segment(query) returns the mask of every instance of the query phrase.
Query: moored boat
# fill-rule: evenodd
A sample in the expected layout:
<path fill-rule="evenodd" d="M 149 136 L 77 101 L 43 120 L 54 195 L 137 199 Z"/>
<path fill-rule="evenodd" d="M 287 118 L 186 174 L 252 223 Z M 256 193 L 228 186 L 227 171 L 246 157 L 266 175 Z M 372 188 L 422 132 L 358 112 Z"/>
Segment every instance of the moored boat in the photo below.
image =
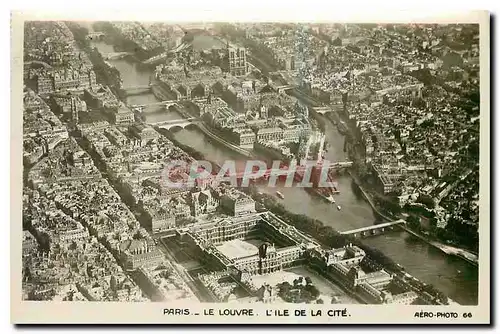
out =
<path fill-rule="evenodd" d="M 335 198 L 334 200 L 333 195 L 328 195 L 330 196 L 325 196 L 325 199 L 329 202 L 333 204 L 334 203 L 336 203 Z"/>

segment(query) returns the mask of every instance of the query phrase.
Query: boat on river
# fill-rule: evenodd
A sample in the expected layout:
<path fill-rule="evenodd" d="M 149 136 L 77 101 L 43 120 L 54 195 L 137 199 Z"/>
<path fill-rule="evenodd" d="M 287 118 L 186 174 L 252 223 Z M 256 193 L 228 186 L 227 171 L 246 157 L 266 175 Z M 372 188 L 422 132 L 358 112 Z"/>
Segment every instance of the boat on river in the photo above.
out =
<path fill-rule="evenodd" d="M 335 200 L 333 196 L 334 195 L 331 195 L 327 196 L 323 196 L 328 202 L 333 204 L 337 202 Z"/>
<path fill-rule="evenodd" d="M 284 195 L 279 191 L 276 191 L 277 198 L 278 196 L 280 199 L 284 199 Z"/>
<path fill-rule="evenodd" d="M 347 124 L 343 121 L 340 121 L 337 125 L 337 127 L 340 133 L 344 135 L 348 132 L 348 128 Z"/>

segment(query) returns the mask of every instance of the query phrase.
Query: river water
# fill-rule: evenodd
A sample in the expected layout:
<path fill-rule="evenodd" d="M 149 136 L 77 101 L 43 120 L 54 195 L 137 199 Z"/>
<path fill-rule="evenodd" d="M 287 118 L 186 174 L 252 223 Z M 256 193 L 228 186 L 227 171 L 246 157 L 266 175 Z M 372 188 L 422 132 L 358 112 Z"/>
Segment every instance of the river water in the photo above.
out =
<path fill-rule="evenodd" d="M 412 275 L 434 286 L 459 303 L 472 305 L 477 304 L 478 286 L 478 272 L 477 268 L 460 259 L 446 255 L 439 250 L 403 231 L 395 231 L 389 233 L 364 239 L 364 243 L 380 250 L 404 267 Z M 285 207 L 292 212 L 304 214 L 317 219 L 339 231 L 344 231 L 371 225 L 376 219 L 370 205 L 364 200 L 349 175 L 339 175 L 337 180 L 341 194 L 335 195 L 336 205 L 331 204 L 315 195 L 311 195 L 300 188 L 283 188 L 282 184 L 274 188 L 262 186 L 261 191 L 274 194 L 279 189 L 285 197 L 282 201 Z M 199 129 L 189 127 L 185 129 L 173 129 L 176 140 L 201 152 L 209 159 L 221 164 L 226 160 L 237 159 L 241 161 L 241 157 L 229 149 L 211 141 Z M 149 84 L 151 71 L 140 69 L 134 61 L 126 59 L 108 61 L 120 71 L 124 88 Z M 330 146 L 325 158 L 331 161 L 343 161 L 347 159 L 344 150 L 344 138 L 333 124 L 326 122 L 326 136 Z M 179 113 L 158 107 L 144 109 L 145 122 L 178 119 L 182 117 Z M 126 99 L 129 104 L 144 104 L 158 101 L 152 93 L 142 95 L 130 96 Z M 102 42 L 92 42 L 101 53 L 113 52 L 113 47 Z M 336 207 L 337 203 L 341 208 L 340 212 Z"/>

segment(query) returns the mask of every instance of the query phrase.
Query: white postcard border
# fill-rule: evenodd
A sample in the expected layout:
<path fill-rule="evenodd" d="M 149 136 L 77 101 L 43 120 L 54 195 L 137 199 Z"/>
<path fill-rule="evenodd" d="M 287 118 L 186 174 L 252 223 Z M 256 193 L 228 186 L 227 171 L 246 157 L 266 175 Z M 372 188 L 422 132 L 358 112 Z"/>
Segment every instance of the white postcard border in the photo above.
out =
<path fill-rule="evenodd" d="M 208 304 L 162 303 L 156 302 L 142 303 L 90 302 L 37 302 L 21 300 L 21 287 L 22 193 L 22 112 L 23 23 L 28 20 L 124 20 L 128 19 L 152 21 L 157 20 L 178 22 L 195 21 L 223 21 L 228 12 L 222 14 L 211 11 L 170 11 L 166 14 L 156 11 L 127 13 L 123 11 L 111 12 L 102 11 L 56 12 L 12 12 L 11 31 L 11 198 L 11 322 L 19 324 L 40 323 L 82 323 L 165 324 L 170 323 L 189 324 L 202 323 L 233 324 L 282 324 L 305 323 L 344 324 L 486 324 L 490 322 L 490 158 L 490 28 L 489 13 L 482 11 L 454 13 L 418 12 L 401 11 L 397 12 L 377 11 L 343 14 L 321 12 L 320 8 L 312 13 L 308 11 L 295 11 L 284 8 L 281 12 L 259 11 L 257 20 L 255 13 L 235 11 L 230 21 L 348 22 L 355 23 L 391 22 L 396 23 L 480 23 L 480 176 L 479 275 L 478 306 L 407 306 L 385 305 L 304 305 L 290 304 L 280 305 Z M 249 317 L 239 316 L 217 316 L 219 310 L 252 308 L 258 316 Z M 286 317 L 266 316 L 266 310 L 288 309 L 290 313 L 304 309 L 309 316 L 290 316 Z M 458 318 L 419 318 L 414 315 L 420 312 L 457 312 Z M 200 315 L 182 316 L 164 315 L 164 308 L 189 308 L 191 314 L 197 313 Z M 348 316 L 328 316 L 328 310 L 344 310 Z M 215 316 L 202 315 L 207 309 L 214 309 Z M 318 310 L 322 310 L 322 316 L 311 315 Z M 464 316 L 472 313 L 472 317 Z"/>

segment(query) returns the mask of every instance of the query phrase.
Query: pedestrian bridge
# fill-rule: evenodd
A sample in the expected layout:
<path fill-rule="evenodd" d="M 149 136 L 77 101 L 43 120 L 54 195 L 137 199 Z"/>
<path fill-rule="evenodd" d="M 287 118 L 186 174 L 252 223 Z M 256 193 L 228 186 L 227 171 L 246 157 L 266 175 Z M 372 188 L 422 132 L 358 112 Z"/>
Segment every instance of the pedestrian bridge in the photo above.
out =
<path fill-rule="evenodd" d="M 396 225 L 406 224 L 406 220 L 400 219 L 395 221 L 374 225 L 365 227 L 347 231 L 341 232 L 342 235 L 351 235 L 355 237 L 361 236 L 362 237 L 379 234 L 383 233 L 388 230 L 392 230 Z"/>
<path fill-rule="evenodd" d="M 194 117 L 189 117 L 191 118 L 183 119 L 169 120 L 165 121 L 161 121 L 153 123 L 149 123 L 153 126 L 160 128 L 166 129 L 168 130 L 175 127 L 185 128 L 189 125 L 199 123 L 197 122 L 201 122 Z"/>
<path fill-rule="evenodd" d="M 133 53 L 129 52 L 110 52 L 112 53 L 103 54 L 103 58 L 106 60 L 108 60 L 119 59 L 129 55 L 133 55 Z"/>
<path fill-rule="evenodd" d="M 143 108 L 159 106 L 164 106 L 168 108 L 172 106 L 175 106 L 180 107 L 179 104 L 183 100 L 165 100 L 159 102 L 144 104 L 140 104 L 132 105 L 129 107 L 139 108 Z M 192 99 L 184 100 L 185 101 L 190 101 L 194 103 L 203 103 L 207 101 L 207 98 L 196 98 Z M 127 92 L 128 88 L 124 90 Z M 140 87 L 145 87 L 143 86 L 137 86 Z M 138 87 L 134 87 L 132 88 L 136 88 Z"/>
<path fill-rule="evenodd" d="M 157 103 L 140 104 L 130 105 L 131 108 L 139 109 L 143 109 L 149 107 L 153 107 L 164 106 L 168 109 L 169 107 L 178 105 L 178 102 L 180 101 L 174 100 L 166 100 L 168 101 L 155 102 Z M 127 91 L 127 90 L 128 89 L 124 90 Z"/>
<path fill-rule="evenodd" d="M 148 93 L 151 91 L 151 85 L 143 85 L 141 86 L 135 86 L 123 88 L 121 89 L 128 95 L 138 95 Z"/>
<path fill-rule="evenodd" d="M 313 110 L 318 113 L 323 115 L 327 113 L 332 111 L 332 108 L 330 107 L 314 107 Z"/>

